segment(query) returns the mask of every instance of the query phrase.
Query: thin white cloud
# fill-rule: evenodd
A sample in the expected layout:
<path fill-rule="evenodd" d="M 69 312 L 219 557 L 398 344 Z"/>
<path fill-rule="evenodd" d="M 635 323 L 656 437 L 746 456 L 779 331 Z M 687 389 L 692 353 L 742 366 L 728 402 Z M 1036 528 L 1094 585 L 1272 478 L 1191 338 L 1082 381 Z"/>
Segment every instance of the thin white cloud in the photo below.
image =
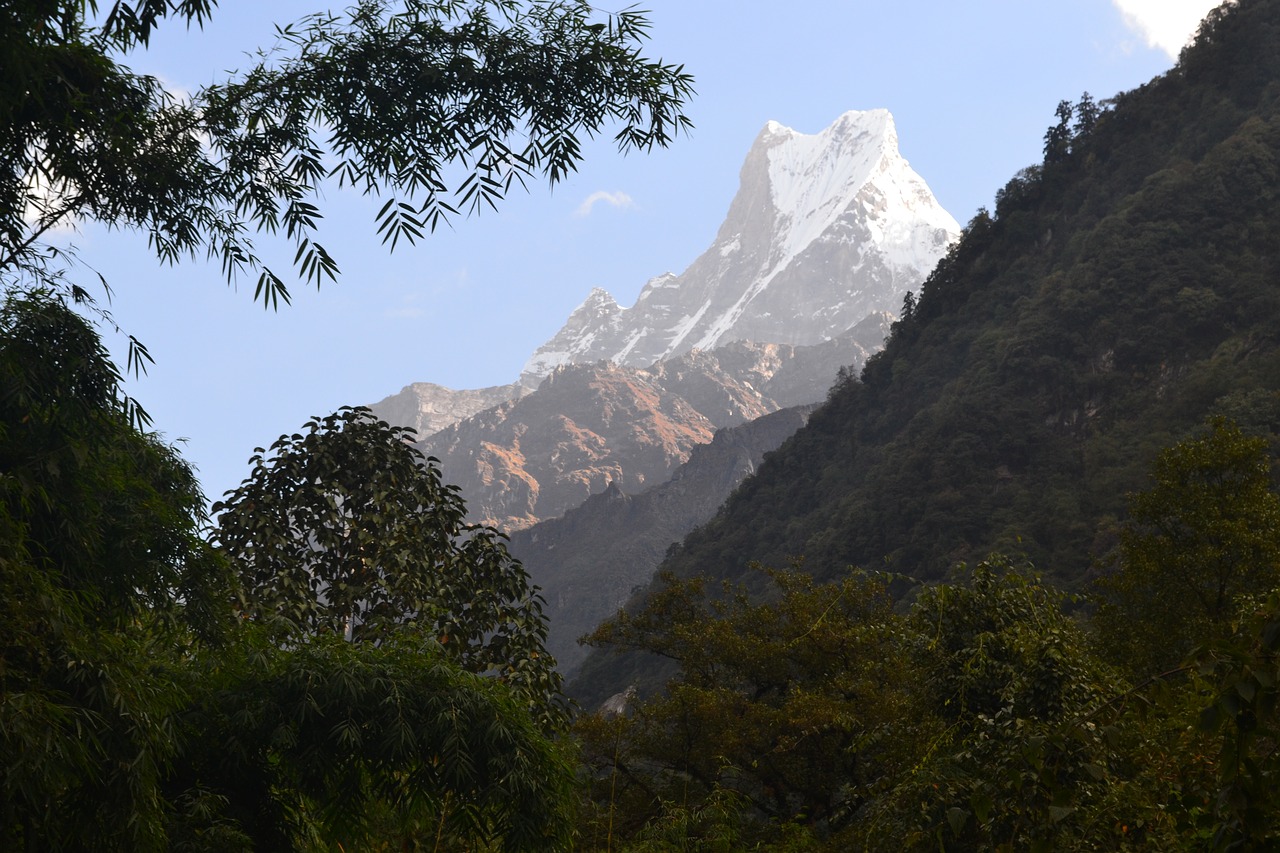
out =
<path fill-rule="evenodd" d="M 593 193 L 584 200 L 575 211 L 574 215 L 579 218 L 589 216 L 597 202 L 605 202 L 616 208 L 625 209 L 635 206 L 633 200 L 627 193 L 621 191 L 611 192 L 601 190 Z"/>
<path fill-rule="evenodd" d="M 423 306 L 424 296 L 420 291 L 401 295 L 399 303 L 386 309 L 383 313 L 386 318 L 393 319 L 414 319 L 422 316 L 426 313 Z"/>
<path fill-rule="evenodd" d="M 1184 46 L 1191 41 L 1200 23 L 1208 12 L 1219 4 L 1220 0 L 1112 0 L 1113 4 L 1121 13 L 1127 25 L 1141 35 L 1149 46 L 1160 49 L 1175 60 Z"/>

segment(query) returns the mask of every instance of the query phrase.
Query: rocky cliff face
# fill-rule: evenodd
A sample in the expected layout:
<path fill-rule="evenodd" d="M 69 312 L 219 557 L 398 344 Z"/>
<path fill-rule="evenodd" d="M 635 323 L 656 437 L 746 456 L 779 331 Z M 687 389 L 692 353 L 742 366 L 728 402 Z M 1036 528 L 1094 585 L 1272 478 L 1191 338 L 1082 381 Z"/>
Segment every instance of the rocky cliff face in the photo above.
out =
<path fill-rule="evenodd" d="M 536 351 L 525 366 L 522 381 L 530 386 L 562 364 L 611 360 L 622 365 L 645 366 L 695 348 L 706 350 L 739 340 L 806 345 L 831 340 L 875 312 L 897 311 L 905 292 L 917 288 L 959 233 L 959 225 L 935 200 L 927 186 L 900 155 L 893 117 L 885 110 L 847 113 L 819 135 L 803 135 L 772 121 L 760 132 L 743 165 L 739 190 L 712 246 L 681 275 L 664 275 L 647 282 L 633 308 L 621 308 L 608 292 L 595 288 L 554 337 Z"/>
<path fill-rule="evenodd" d="M 384 399 L 370 407 L 377 417 L 394 425 L 413 428 L 421 439 L 444 428 L 499 404 L 517 399 L 527 393 L 529 389 L 519 383 L 472 390 L 455 390 L 428 382 L 419 382 L 407 386 L 399 392 Z"/>
<path fill-rule="evenodd" d="M 523 398 L 491 408 L 426 438 L 419 446 L 426 454 L 440 459 L 444 478 L 462 488 L 472 520 L 511 532 L 561 514 L 612 484 L 630 495 L 666 480 L 697 445 L 709 442 L 716 429 L 738 425 L 787 406 L 822 400 L 842 365 L 858 369 L 882 339 L 886 317 L 879 316 L 824 344 L 807 347 L 739 342 L 710 351 L 693 350 L 641 370 L 608 362 L 561 367 Z"/>
<path fill-rule="evenodd" d="M 648 281 L 634 307 L 622 309 L 606 291 L 595 288 L 556 335 L 531 356 L 518 383 L 471 391 L 458 391 L 419 382 L 372 406 L 378 415 L 395 424 L 414 427 L 422 438 L 534 389 L 558 367 L 609 361 L 627 367 L 656 369 L 672 393 L 699 397 L 688 401 L 718 427 L 746 415 L 737 401 L 743 389 L 713 389 L 706 378 L 681 360 L 664 367 L 658 363 L 713 349 L 724 367 L 739 357 L 759 361 L 758 366 L 735 366 L 727 372 L 772 402 L 764 410 L 822 399 L 840 367 L 854 364 L 880 345 L 890 312 L 898 310 L 905 292 L 917 288 L 959 232 L 958 224 L 938 204 L 925 184 L 900 155 L 893 118 L 886 110 L 847 113 L 819 134 L 805 136 L 771 121 L 760 133 L 742 166 L 740 187 L 712 246 L 681 275 L 666 274 Z M 791 358 L 799 347 L 817 346 L 803 358 Z M 514 475 L 513 487 L 526 480 Z M 703 383 L 696 393 L 689 382 Z"/>
<path fill-rule="evenodd" d="M 719 430 L 710 443 L 694 447 L 689 458 L 668 481 L 631 496 L 613 483 L 564 515 L 511 534 L 510 551 L 523 562 L 534 583 L 543 589 L 549 621 L 548 649 L 556 658 L 561 672 L 570 677 L 588 651 L 575 641 L 620 608 L 636 586 L 646 584 L 669 548 L 697 526 L 710 519 L 736 486 L 756 469 L 767 452 L 772 451 L 803 425 L 812 406 L 786 408 L 740 426 Z"/>
<path fill-rule="evenodd" d="M 433 435 L 422 443 L 423 452 L 440 459 L 445 480 L 461 487 L 473 520 L 511 531 L 560 514 L 615 481 L 634 491 L 665 480 L 695 445 L 710 441 L 716 425 L 680 396 L 665 389 L 641 371 L 606 364 L 569 366 L 547 378 L 537 391 L 511 403 L 502 404 Z M 751 416 L 769 411 L 751 391 L 726 403 Z"/>

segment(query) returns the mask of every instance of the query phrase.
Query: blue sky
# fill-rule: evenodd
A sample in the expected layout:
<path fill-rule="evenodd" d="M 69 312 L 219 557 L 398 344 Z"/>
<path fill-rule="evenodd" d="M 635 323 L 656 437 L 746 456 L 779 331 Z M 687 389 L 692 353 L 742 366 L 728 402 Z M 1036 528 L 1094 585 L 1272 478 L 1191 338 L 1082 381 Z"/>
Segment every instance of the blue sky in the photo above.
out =
<path fill-rule="evenodd" d="M 1189 25 L 1213 4 L 1200 0 L 972 0 L 963 4 L 945 0 L 793 0 L 789 3 L 716 0 L 649 0 L 652 36 L 648 54 L 684 64 L 696 76 L 698 95 L 687 109 L 696 129 L 668 150 L 620 156 L 606 138 L 586 146 L 587 161 L 578 173 L 552 190 L 540 185 L 501 206 L 389 255 L 373 233 L 374 202 L 335 188 L 328 191 L 321 239 L 342 266 L 341 279 L 318 290 L 296 284 L 294 305 L 273 313 L 252 302 L 252 281 L 232 289 L 203 262 L 163 268 L 148 254 L 144 237 L 87 226 L 69 238 L 117 292 L 111 308 L 120 326 L 146 343 L 157 363 L 130 388 L 169 440 L 180 441 L 212 500 L 244 477 L 252 450 L 342 405 L 374 402 L 417 380 L 464 388 L 507 383 L 595 285 L 606 289 L 629 306 L 648 277 L 682 270 L 710 243 L 735 191 L 742 157 L 768 119 L 814 134 L 849 109 L 888 108 L 895 116 L 903 153 L 955 218 L 964 223 L 1020 168 L 1039 160 L 1043 134 L 1058 102 L 1088 91 L 1101 100 L 1168 70 Z M 133 66 L 188 91 L 248 62 L 245 53 L 270 42 L 272 23 L 289 21 L 317 8 L 313 2 L 225 0 L 204 31 L 161 30 L 149 52 L 129 58 Z M 108 335 L 108 343 L 123 361 L 123 341 Z"/>

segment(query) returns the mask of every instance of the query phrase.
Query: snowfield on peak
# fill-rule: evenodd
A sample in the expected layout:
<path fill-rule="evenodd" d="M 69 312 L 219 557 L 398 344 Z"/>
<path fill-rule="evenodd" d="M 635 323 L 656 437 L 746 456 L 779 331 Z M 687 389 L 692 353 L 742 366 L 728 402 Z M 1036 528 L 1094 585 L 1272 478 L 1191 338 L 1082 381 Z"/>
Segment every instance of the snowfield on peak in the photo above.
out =
<path fill-rule="evenodd" d="M 531 388 L 560 365 L 608 360 L 639 368 L 692 349 L 706 349 L 739 340 L 805 345 L 829 340 L 875 312 L 897 311 L 906 291 L 916 289 L 960 232 L 959 224 L 938 203 L 924 181 L 900 155 L 894 119 L 886 109 L 847 112 L 818 134 L 802 134 L 771 120 L 758 135 L 741 168 L 740 186 L 714 243 L 682 275 L 662 275 L 647 282 L 633 308 L 621 308 L 608 293 L 596 287 L 556 335 L 529 358 L 520 381 Z"/>
<path fill-rule="evenodd" d="M 874 169 L 884 160 L 886 144 L 898 145 L 891 117 L 885 109 L 861 113 L 846 113 L 834 124 L 816 135 L 801 134 L 772 122 L 769 128 L 769 136 L 780 141 L 768 148 L 770 192 L 779 220 L 788 223 L 787 231 L 778 237 L 782 255 L 775 266 L 782 267 L 831 227 L 843 212 L 850 199 L 871 177 Z"/>

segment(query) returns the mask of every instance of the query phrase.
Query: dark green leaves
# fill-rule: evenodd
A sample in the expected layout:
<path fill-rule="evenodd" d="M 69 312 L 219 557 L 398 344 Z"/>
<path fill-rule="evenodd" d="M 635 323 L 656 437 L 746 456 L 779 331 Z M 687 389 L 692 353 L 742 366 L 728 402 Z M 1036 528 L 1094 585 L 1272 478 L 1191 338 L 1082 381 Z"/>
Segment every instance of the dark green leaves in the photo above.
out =
<path fill-rule="evenodd" d="M 219 515 L 215 538 L 240 573 L 244 594 L 239 606 L 252 647 L 205 661 L 220 690 L 204 696 L 186 719 L 191 732 L 220 731 L 218 752 L 196 751 L 193 769 L 244 816 L 261 797 L 281 813 L 252 832 L 261 846 L 286 823 L 291 798 L 316 810 L 315 824 L 326 838 L 348 844 L 371 838 L 449 839 L 452 847 L 494 841 L 509 849 L 564 849 L 570 768 L 549 742 L 568 715 L 553 660 L 546 652 L 541 600 L 494 530 L 468 525 L 457 489 L 442 482 L 438 468 L 409 444 L 413 433 L 376 420 L 367 409 L 344 408 L 257 452 L 249 479 L 213 507 Z M 227 743 L 238 760 L 220 757 Z"/>
<path fill-rule="evenodd" d="M 225 800 L 224 812 L 239 818 L 261 847 L 283 845 L 271 835 L 287 828 L 291 800 L 305 809 L 323 837 L 348 849 L 372 849 L 373 844 L 410 844 L 444 836 L 454 850 L 479 842 L 496 843 L 509 850 L 557 850 L 565 848 L 573 768 L 535 722 L 522 701 L 493 680 L 459 670 L 440 649 L 425 648 L 411 631 L 380 643 L 347 643 L 340 637 L 315 637 L 289 650 L 272 649 L 268 634 L 250 629 L 240 650 L 197 660 L 193 674 L 201 683 L 198 700 L 181 715 L 181 728 L 191 744 L 188 770 Z"/>
<path fill-rule="evenodd" d="M 183 651 L 192 645 L 226 641 L 234 586 L 226 564 L 200 536 L 205 504 L 191 471 L 172 449 L 136 428 L 134 411 L 120 391 L 121 374 L 108 358 L 94 329 L 58 298 L 41 292 L 7 296 L 0 309 L 0 650 L 0 789 L 8 817 L 0 825 L 0 845 L 7 849 L 159 849 L 167 810 L 157 781 L 176 752 L 171 713 L 186 699 L 177 675 Z"/>
<path fill-rule="evenodd" d="M 1271 490 L 1271 462 L 1265 438 L 1246 436 L 1236 425 L 1221 417 L 1212 419 L 1202 433 L 1160 453 L 1154 465 L 1152 488 L 1129 496 L 1130 521 L 1122 533 L 1118 571 L 1101 581 L 1102 599 L 1099 623 L 1110 643 L 1138 671 L 1148 676 L 1178 664 L 1196 644 L 1225 635 L 1241 594 L 1263 594 L 1280 581 L 1280 497 Z"/>
<path fill-rule="evenodd" d="M 213 507 L 219 515 L 215 541 L 235 560 L 245 587 L 244 613 L 257 619 L 283 619 L 293 637 L 318 634 L 379 643 L 410 629 L 470 671 L 493 674 L 513 687 L 550 726 L 564 717 L 554 660 L 546 653 L 541 600 L 494 530 L 465 524 L 465 507 L 456 490 L 442 482 L 438 468 L 410 445 L 411 432 L 376 420 L 367 409 L 348 409 L 308 422 L 301 433 L 279 438 L 265 457 L 255 456 L 250 478 Z"/>

